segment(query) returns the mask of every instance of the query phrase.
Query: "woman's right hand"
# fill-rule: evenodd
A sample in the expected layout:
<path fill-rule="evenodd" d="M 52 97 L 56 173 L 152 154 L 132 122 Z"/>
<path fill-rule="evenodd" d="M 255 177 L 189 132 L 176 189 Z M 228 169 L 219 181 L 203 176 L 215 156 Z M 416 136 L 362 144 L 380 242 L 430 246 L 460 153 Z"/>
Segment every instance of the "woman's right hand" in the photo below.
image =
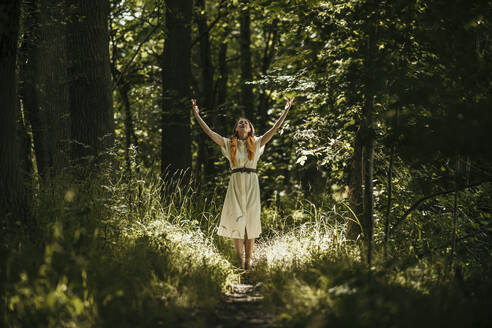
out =
<path fill-rule="evenodd" d="M 196 99 L 192 99 L 191 98 L 192 108 L 194 112 L 194 114 L 198 116 L 199 114 L 199 110 L 197 105 L 196 104 Z"/>

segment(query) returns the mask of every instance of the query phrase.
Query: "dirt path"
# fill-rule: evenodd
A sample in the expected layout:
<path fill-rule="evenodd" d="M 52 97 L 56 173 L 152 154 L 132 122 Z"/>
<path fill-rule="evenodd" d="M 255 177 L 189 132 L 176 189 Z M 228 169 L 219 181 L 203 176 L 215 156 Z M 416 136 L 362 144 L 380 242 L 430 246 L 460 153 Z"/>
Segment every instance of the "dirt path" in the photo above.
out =
<path fill-rule="evenodd" d="M 215 327 L 279 327 L 273 324 L 273 317 L 264 311 L 263 297 L 260 292 L 261 283 L 249 281 L 243 277 L 241 284 L 234 285 L 233 291 L 223 295 L 221 303 L 217 308 L 216 315 L 217 322 Z"/>

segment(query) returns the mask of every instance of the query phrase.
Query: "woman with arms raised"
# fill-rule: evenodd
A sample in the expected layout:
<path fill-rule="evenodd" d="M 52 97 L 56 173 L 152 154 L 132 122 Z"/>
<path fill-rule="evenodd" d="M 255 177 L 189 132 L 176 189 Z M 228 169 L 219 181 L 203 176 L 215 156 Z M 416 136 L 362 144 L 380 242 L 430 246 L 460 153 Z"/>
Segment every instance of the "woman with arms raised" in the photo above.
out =
<path fill-rule="evenodd" d="M 240 118 L 235 125 L 234 134 L 229 138 L 223 137 L 210 129 L 200 116 L 198 107 L 195 98 L 191 100 L 195 117 L 204 131 L 213 141 L 219 145 L 223 154 L 230 162 L 231 174 L 221 215 L 218 231 L 218 235 L 234 239 L 235 248 L 240 267 L 247 270 L 251 267 L 251 261 L 255 237 L 259 237 L 261 231 L 260 212 L 261 214 L 259 181 L 256 171 L 257 162 L 264 150 L 265 145 L 278 130 L 283 123 L 292 104 L 294 97 L 286 102 L 284 112 L 272 128 L 260 137 L 255 136 L 255 128 L 247 118 Z"/>

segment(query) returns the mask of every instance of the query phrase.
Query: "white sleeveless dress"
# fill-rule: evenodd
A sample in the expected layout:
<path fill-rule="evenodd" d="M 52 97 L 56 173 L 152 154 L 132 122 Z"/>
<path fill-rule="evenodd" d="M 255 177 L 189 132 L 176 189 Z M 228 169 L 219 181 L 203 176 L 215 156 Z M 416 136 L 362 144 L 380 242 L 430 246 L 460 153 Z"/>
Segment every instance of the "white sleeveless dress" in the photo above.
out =
<path fill-rule="evenodd" d="M 217 233 L 221 236 L 233 238 L 244 239 L 246 230 L 248 239 L 258 238 L 261 232 L 260 211 L 261 213 L 259 181 L 257 173 L 238 172 L 230 175 L 230 177 Z M 255 137 L 255 155 L 253 160 L 248 160 L 246 141 L 238 140 L 236 154 L 236 167 L 232 167 L 230 152 L 229 138 L 224 138 L 225 147 L 220 147 L 223 155 L 229 160 L 230 169 L 243 167 L 256 169 L 258 160 L 263 153 L 265 146 L 260 147 L 261 141 L 261 137 Z"/>

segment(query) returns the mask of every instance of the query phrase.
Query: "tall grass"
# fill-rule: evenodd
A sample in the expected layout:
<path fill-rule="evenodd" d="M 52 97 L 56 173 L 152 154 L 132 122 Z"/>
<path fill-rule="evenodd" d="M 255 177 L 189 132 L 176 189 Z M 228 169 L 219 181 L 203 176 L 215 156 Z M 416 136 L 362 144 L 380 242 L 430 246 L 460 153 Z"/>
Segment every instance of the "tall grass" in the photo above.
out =
<path fill-rule="evenodd" d="M 213 192 L 206 195 L 197 191 L 192 179 L 183 171 L 160 179 L 142 170 L 130 178 L 108 166 L 100 174 L 88 175 L 81 181 L 68 172 L 47 183 L 41 185 L 33 200 L 32 209 L 37 225 L 29 238 L 10 233 L 3 235 L 1 248 L 2 260 L 2 325 L 8 327 L 66 327 L 121 326 L 125 327 L 192 326 L 206 326 L 209 314 L 217 303 L 222 292 L 240 279 L 235 269 L 219 250 L 212 237 L 217 213 Z"/>
<path fill-rule="evenodd" d="M 358 243 L 344 239 L 346 224 L 350 217 L 347 207 L 338 202 L 326 203 L 322 206 L 302 200 L 293 208 L 288 216 L 281 218 L 269 209 L 265 209 L 263 218 L 268 229 L 269 238 L 258 243 L 251 279 L 262 282 L 262 288 L 269 311 L 275 311 L 280 325 L 288 327 L 411 327 L 419 326 L 428 327 L 444 326 L 449 327 L 484 327 L 489 325 L 491 300 L 492 279 L 482 280 L 482 286 L 478 286 L 476 279 L 449 279 L 446 270 L 446 258 L 437 252 L 421 257 L 404 245 L 413 245 L 411 240 L 398 240 L 395 235 L 393 243 L 399 243 L 389 261 L 383 257 L 382 240 L 375 243 L 374 266 L 369 269 L 362 259 Z M 381 234 L 384 227 L 376 223 L 376 235 Z"/>
<path fill-rule="evenodd" d="M 210 189 L 201 188 L 187 171 L 168 173 L 162 180 L 143 168 L 135 169 L 131 175 L 121 174 L 111 163 L 98 174 L 88 174 L 81 179 L 72 172 L 66 172 L 49 182 L 43 182 L 36 191 L 31 208 L 37 224 L 29 238 L 4 229 L 0 246 L 2 325 L 8 327 L 112 327 L 207 326 L 223 291 L 242 279 L 235 265 L 234 249 L 230 239 L 216 237 L 216 231 L 222 205 L 224 186 L 218 185 Z M 362 259 L 358 243 L 345 239 L 346 223 L 351 216 L 345 203 L 324 198 L 319 204 L 300 197 L 294 202 L 278 202 L 262 208 L 262 236 L 257 240 L 253 268 L 246 276 L 250 281 L 263 283 L 264 310 L 274 312 L 282 326 L 390 327 L 439 326 L 482 326 L 488 323 L 492 291 L 491 264 L 480 266 L 490 255 L 490 248 L 484 237 L 480 238 L 482 252 L 475 262 L 458 261 L 473 265 L 464 278 L 449 279 L 446 252 L 442 250 L 426 253 L 415 248 L 431 249 L 447 238 L 441 236 L 434 241 L 424 236 L 437 227 L 431 221 L 415 220 L 406 222 L 410 227 L 403 233 L 392 236 L 390 247 L 392 256 L 388 259 L 383 258 L 381 245 L 383 228 L 376 216 L 374 266 L 369 269 Z M 439 231 L 448 232 L 449 224 L 438 222 Z"/>

